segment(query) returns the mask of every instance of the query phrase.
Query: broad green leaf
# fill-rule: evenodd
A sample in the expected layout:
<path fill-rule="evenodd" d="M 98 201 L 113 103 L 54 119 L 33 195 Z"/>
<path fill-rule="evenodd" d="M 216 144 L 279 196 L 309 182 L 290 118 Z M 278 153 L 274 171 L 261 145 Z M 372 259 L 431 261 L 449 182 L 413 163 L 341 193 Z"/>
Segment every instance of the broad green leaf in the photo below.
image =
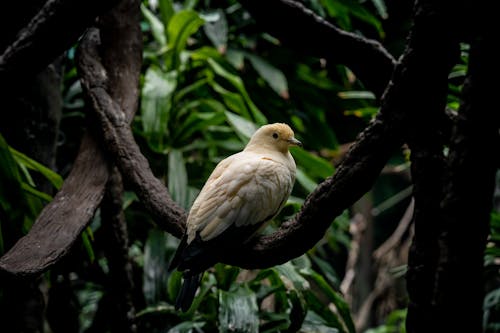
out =
<path fill-rule="evenodd" d="M 198 80 L 189 85 L 177 90 L 174 97 L 174 103 L 178 104 L 184 98 L 189 94 L 193 94 L 199 89 L 207 84 L 209 80 L 207 78 L 203 78 L 203 79 Z"/>
<path fill-rule="evenodd" d="M 303 171 L 301 167 L 297 167 L 296 178 L 297 182 L 309 193 L 313 192 L 317 186 L 318 184 L 313 180 Z"/>
<path fill-rule="evenodd" d="M 171 19 L 167 27 L 167 31 L 168 49 L 166 61 L 166 66 L 169 70 L 176 69 L 180 66 L 180 54 L 185 48 L 189 37 L 193 34 L 203 25 L 204 21 L 195 10 L 183 10 L 176 13 Z"/>
<path fill-rule="evenodd" d="M 158 43 L 161 49 L 162 48 L 166 47 L 167 43 L 164 25 L 144 4 L 141 4 L 141 11 L 145 19 L 148 23 L 151 29 L 151 32 L 154 38 Z"/>
<path fill-rule="evenodd" d="M 174 303 L 180 290 L 182 283 L 182 273 L 176 270 L 174 270 L 169 276 L 167 282 L 167 290 L 169 301 L 172 303 Z"/>
<path fill-rule="evenodd" d="M 161 14 L 162 21 L 164 26 L 168 26 L 169 23 L 175 12 L 173 5 L 173 1 L 171 0 L 159 0 L 160 16 Z M 165 37 L 166 39 L 166 34 Z"/>
<path fill-rule="evenodd" d="M 286 99 L 289 97 L 288 88 L 288 83 L 286 78 L 283 72 L 260 57 L 250 54 L 244 54 L 250 62 L 254 68 L 259 74 L 277 94 Z"/>
<path fill-rule="evenodd" d="M 185 0 L 184 3 L 184 8 L 187 9 L 191 9 L 196 8 L 194 7 L 198 4 L 199 0 Z"/>
<path fill-rule="evenodd" d="M 209 58 L 208 57 L 207 61 L 216 74 L 226 79 L 238 92 L 244 100 L 252 116 L 253 120 L 259 125 L 263 125 L 267 123 L 267 119 L 257 107 L 250 98 L 244 86 L 242 79 L 238 76 L 231 73 L 213 59 Z"/>
<path fill-rule="evenodd" d="M 317 314 L 313 311 L 308 311 L 303 325 L 301 329 L 301 333 L 339 333 L 338 329 L 328 326 L 324 319 Z"/>
<path fill-rule="evenodd" d="M 218 10 L 208 13 L 203 14 L 202 16 L 205 21 L 204 28 L 205 33 L 214 46 L 215 46 L 220 53 L 224 53 L 226 52 L 228 37 L 228 26 L 225 14 L 223 10 L 219 9 Z"/>
<path fill-rule="evenodd" d="M 238 275 L 241 270 L 237 267 L 220 263 L 219 263 L 214 266 L 215 270 L 215 275 L 218 284 L 218 288 L 226 291 L 230 289 L 230 288 L 235 282 Z"/>
<path fill-rule="evenodd" d="M 304 149 L 293 147 L 290 148 L 291 152 L 297 164 L 306 172 L 308 176 L 314 179 L 324 179 L 328 177 L 332 176 L 335 170 L 332 164 L 322 158 L 315 155 L 311 153 Z"/>
<path fill-rule="evenodd" d="M 187 173 L 185 164 L 183 156 L 181 151 L 177 150 L 171 150 L 168 155 L 168 188 L 171 194 L 173 200 L 186 210 L 189 206 L 188 197 L 188 184 Z"/>
<path fill-rule="evenodd" d="M 346 301 L 330 286 L 322 276 L 315 272 L 311 269 L 306 268 L 301 270 L 301 273 L 313 280 L 318 287 L 325 296 L 334 304 L 342 318 L 343 321 L 348 330 L 349 333 L 356 333 L 354 324 L 352 319 L 350 310 L 348 305 Z"/>
<path fill-rule="evenodd" d="M 219 289 L 219 331 L 222 333 L 233 333 L 237 332 L 246 333 L 257 333 L 259 330 L 259 325 L 258 308 L 255 293 L 247 287 L 239 286 L 236 290 L 227 292 Z"/>
<path fill-rule="evenodd" d="M 181 125 L 175 135 L 175 140 L 177 144 L 182 144 L 191 139 L 194 133 L 201 132 L 207 129 L 208 127 L 221 124 L 226 120 L 225 109 L 223 105 L 214 100 L 198 100 L 188 104 L 190 108 L 193 108 L 187 119 Z M 218 109 L 217 112 L 196 112 L 196 108 L 205 106 L 209 108 Z"/>
<path fill-rule="evenodd" d="M 36 161 L 30 158 L 24 154 L 10 147 L 10 151 L 16 162 L 32 170 L 39 172 L 46 178 L 47 178 L 56 189 L 60 189 L 63 183 L 63 179 L 60 175 Z"/>
<path fill-rule="evenodd" d="M 224 88 L 220 85 L 213 81 L 211 84 L 215 92 L 219 93 L 227 107 L 232 111 L 241 115 L 247 119 L 252 119 L 252 118 L 249 112 L 246 104 L 243 97 L 237 93 L 231 92 Z"/>
<path fill-rule="evenodd" d="M 254 123 L 242 117 L 230 112 L 225 112 L 225 114 L 229 123 L 234 129 L 243 141 L 247 142 L 250 138 L 255 132 L 258 128 Z"/>
<path fill-rule="evenodd" d="M 234 68 L 238 70 L 242 70 L 244 66 L 244 52 L 235 49 L 229 48 L 226 53 L 226 59 Z"/>
<path fill-rule="evenodd" d="M 284 282 L 287 289 L 294 288 L 298 290 L 302 290 L 309 289 L 310 285 L 308 281 L 297 271 L 295 266 L 291 262 L 287 262 L 287 263 L 274 267 L 277 271 Z M 291 286 L 288 282 L 292 282 Z"/>
<path fill-rule="evenodd" d="M 164 74 L 157 66 L 151 66 L 146 72 L 144 85 L 142 89 L 141 112 L 141 120 L 144 134 L 151 148 L 157 151 L 162 151 L 165 147 L 165 135 L 167 135 L 167 125 L 170 117 L 172 96 L 177 86 L 177 78 L 178 74 L 175 70 Z"/>

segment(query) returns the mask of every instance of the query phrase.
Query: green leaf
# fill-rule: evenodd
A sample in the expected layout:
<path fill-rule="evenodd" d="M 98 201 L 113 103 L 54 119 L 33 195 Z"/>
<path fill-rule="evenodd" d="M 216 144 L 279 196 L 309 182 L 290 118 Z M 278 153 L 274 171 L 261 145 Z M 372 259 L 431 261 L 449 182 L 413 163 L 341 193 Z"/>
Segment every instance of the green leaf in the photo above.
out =
<path fill-rule="evenodd" d="M 12 155 L 18 164 L 22 165 L 30 169 L 38 172 L 42 174 L 46 179 L 50 181 L 53 186 L 57 189 L 60 189 L 63 183 L 63 179 L 60 175 L 36 161 L 30 158 L 24 154 L 12 148 L 9 148 Z"/>
<path fill-rule="evenodd" d="M 228 37 L 228 26 L 226 17 L 224 11 L 220 9 L 217 10 L 209 13 L 202 14 L 202 16 L 205 21 L 204 28 L 205 33 L 209 39 L 221 54 L 226 52 Z"/>
<path fill-rule="evenodd" d="M 185 144 L 186 141 L 191 141 L 194 134 L 198 132 L 203 132 L 209 127 L 222 124 L 226 119 L 224 106 L 215 100 L 195 100 L 184 107 L 188 109 L 194 109 L 182 123 L 175 133 L 175 138 L 176 144 Z M 215 112 L 196 112 L 195 109 L 206 107 L 217 111 Z"/>
<path fill-rule="evenodd" d="M 180 66 L 180 54 L 185 49 L 189 37 L 193 34 L 203 25 L 204 21 L 195 10 L 183 10 L 176 13 L 171 19 L 167 27 L 167 32 L 168 48 L 166 62 L 166 67 L 171 70 L 176 69 Z"/>
<path fill-rule="evenodd" d="M 219 93 L 228 109 L 232 111 L 241 115 L 247 119 L 252 119 L 252 118 L 249 112 L 246 104 L 243 97 L 239 94 L 229 91 L 220 85 L 213 81 L 210 84 L 215 92 Z"/>
<path fill-rule="evenodd" d="M 238 70 L 242 70 L 244 66 L 244 55 L 245 53 L 241 51 L 229 48 L 226 53 L 226 59 L 234 68 Z"/>
<path fill-rule="evenodd" d="M 259 330 L 259 325 L 258 308 L 255 293 L 247 287 L 239 286 L 235 291 L 227 292 L 219 289 L 219 330 L 223 333 L 233 333 L 237 332 L 246 333 L 257 333 Z"/>
<path fill-rule="evenodd" d="M 312 269 L 307 268 L 301 270 L 301 273 L 313 280 L 317 285 L 323 294 L 334 304 L 343 320 L 344 323 L 347 328 L 349 333 L 356 333 L 354 324 L 352 319 L 350 310 L 348 305 L 346 301 L 330 286 L 322 276 L 312 270 Z"/>
<path fill-rule="evenodd" d="M 273 267 L 279 274 L 281 279 L 284 280 L 284 283 L 288 290 L 289 289 L 294 288 L 301 291 L 310 288 L 308 281 L 297 271 L 295 267 L 291 262 L 287 262 L 287 263 Z"/>
<path fill-rule="evenodd" d="M 291 147 L 291 152 L 297 164 L 306 172 L 308 176 L 314 179 L 322 180 L 333 175 L 335 169 L 330 162 L 307 151 L 307 150 L 294 147 Z"/>
<path fill-rule="evenodd" d="M 172 0 L 159 0 L 160 16 L 161 14 L 162 21 L 164 26 L 168 26 L 168 24 L 175 13 Z M 166 34 L 165 37 L 166 39 Z"/>
<path fill-rule="evenodd" d="M 277 94 L 286 99 L 289 97 L 288 88 L 288 83 L 286 78 L 283 72 L 260 57 L 250 54 L 244 54 L 250 62 L 254 68 L 259 74 Z"/>
<path fill-rule="evenodd" d="M 83 246 L 88 256 L 91 263 L 95 262 L 95 256 L 91 240 L 93 237 L 91 229 L 88 226 L 81 234 L 81 235 Z"/>
<path fill-rule="evenodd" d="M 308 311 L 303 325 L 301 329 L 301 333 L 339 333 L 338 329 L 328 326 L 324 319 L 319 316 L 318 314 L 313 311 Z"/>
<path fill-rule="evenodd" d="M 305 173 L 299 165 L 297 168 L 296 175 L 296 179 L 299 184 L 309 193 L 313 192 L 317 186 L 318 184 Z"/>
<path fill-rule="evenodd" d="M 186 210 L 189 206 L 188 187 L 188 181 L 186 168 L 183 156 L 181 151 L 177 150 L 171 150 L 168 155 L 168 188 L 171 194 L 173 200 Z"/>
<path fill-rule="evenodd" d="M 21 182 L 21 188 L 26 192 L 38 198 L 47 202 L 48 202 L 52 201 L 52 197 L 49 195 L 43 192 L 37 190 L 29 184 L 24 182 Z M 35 213 L 37 212 L 32 212 Z"/>
<path fill-rule="evenodd" d="M 207 57 L 207 62 L 216 74 L 224 78 L 235 88 L 241 96 L 245 102 L 252 116 L 252 120 L 259 125 L 263 125 L 267 123 L 267 119 L 257 107 L 253 102 L 250 97 L 244 86 L 242 79 L 238 76 L 231 73 L 213 59 Z"/>
<path fill-rule="evenodd" d="M 254 123 L 248 120 L 233 113 L 229 112 L 225 112 L 225 114 L 229 123 L 240 137 L 243 141 L 247 142 L 250 138 L 255 132 L 258 128 Z"/>
<path fill-rule="evenodd" d="M 146 21 L 149 25 L 154 39 L 157 41 L 161 48 L 166 47 L 167 43 L 164 25 L 144 4 L 141 4 L 141 11 Z"/>
<path fill-rule="evenodd" d="M 157 66 L 151 66 L 146 72 L 144 80 L 145 80 L 142 90 L 141 111 L 141 120 L 144 134 L 151 148 L 156 151 L 162 151 L 165 147 L 165 136 L 168 135 L 167 130 L 167 125 L 170 117 L 172 96 L 177 86 L 177 72 L 173 71 L 166 73 L 162 72 Z"/>

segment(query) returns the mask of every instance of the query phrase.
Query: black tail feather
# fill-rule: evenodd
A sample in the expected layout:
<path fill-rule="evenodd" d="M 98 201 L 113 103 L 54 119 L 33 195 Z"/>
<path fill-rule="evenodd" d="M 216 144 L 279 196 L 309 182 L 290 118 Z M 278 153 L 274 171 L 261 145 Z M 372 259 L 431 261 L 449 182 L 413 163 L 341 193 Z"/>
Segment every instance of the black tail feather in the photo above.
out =
<path fill-rule="evenodd" d="M 200 274 L 188 275 L 189 276 L 184 275 L 184 279 L 183 284 L 179 293 L 176 300 L 175 308 L 176 310 L 180 309 L 184 312 L 188 311 L 191 306 L 195 296 L 197 288 L 200 284 L 203 273 L 198 273 Z"/>

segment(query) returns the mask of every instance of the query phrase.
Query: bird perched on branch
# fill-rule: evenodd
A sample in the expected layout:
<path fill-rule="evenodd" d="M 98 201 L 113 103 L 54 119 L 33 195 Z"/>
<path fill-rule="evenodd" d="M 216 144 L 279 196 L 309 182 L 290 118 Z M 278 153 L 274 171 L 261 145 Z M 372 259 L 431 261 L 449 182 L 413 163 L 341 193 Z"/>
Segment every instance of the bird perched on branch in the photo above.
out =
<path fill-rule="evenodd" d="M 302 145 L 294 136 L 292 129 L 287 124 L 275 123 L 260 127 L 253 135 L 243 151 L 230 156 L 217 165 L 194 202 L 187 219 L 187 229 L 171 262 L 169 270 L 177 269 L 183 272 L 184 281 L 176 301 L 176 308 L 185 312 L 190 308 L 204 271 L 218 262 L 219 254 L 225 251 L 231 251 L 250 239 L 257 231 L 278 214 L 290 195 L 295 180 L 296 170 L 295 162 L 289 151 L 289 147 Z"/>

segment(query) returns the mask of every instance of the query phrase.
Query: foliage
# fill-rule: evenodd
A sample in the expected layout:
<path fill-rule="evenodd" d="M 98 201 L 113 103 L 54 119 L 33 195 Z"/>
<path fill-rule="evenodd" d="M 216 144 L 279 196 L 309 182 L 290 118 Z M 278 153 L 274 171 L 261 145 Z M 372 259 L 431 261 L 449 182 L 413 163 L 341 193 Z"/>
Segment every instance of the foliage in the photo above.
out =
<path fill-rule="evenodd" d="M 342 145 L 351 142 L 359 131 L 379 110 L 374 94 L 367 91 L 348 68 L 341 66 L 325 66 L 324 60 L 301 55 L 281 45 L 274 37 L 260 31 L 248 13 L 235 1 L 198 1 L 144 0 L 141 6 L 145 50 L 141 84 L 140 110 L 132 123 L 134 134 L 156 175 L 165 182 L 173 199 L 187 211 L 207 177 L 221 159 L 240 150 L 257 127 L 268 122 L 288 122 L 306 147 L 292 150 L 298 169 L 296 185 L 283 211 L 264 232 L 272 232 L 283 220 L 297 212 L 307 196 L 323 180 L 335 172 L 335 164 L 342 152 Z M 250 271 L 219 264 L 204 274 L 201 287 L 190 311 L 181 314 L 172 308 L 181 283 L 181 273 L 166 271 L 178 243 L 177 239 L 145 223 L 149 218 L 132 192 L 126 192 L 123 206 L 130 232 L 129 254 L 133 260 L 138 293 L 137 323 L 141 332 L 329 332 L 355 333 L 351 310 L 339 291 L 350 240 L 348 211 L 336 219 L 317 246 L 299 258 L 272 268 Z M 2 232 L 9 220 L 9 228 L 16 227 L 16 237 L 28 230 L 43 206 L 51 197 L 37 189 L 31 175 L 33 171 L 40 173 L 58 189 L 62 183 L 61 177 L 9 146 L 0 135 L 0 254 L 4 248 Z M 100 233 L 101 223 L 98 212 L 81 240 L 87 253 L 79 270 L 72 273 L 72 291 L 81 310 L 79 316 L 81 332 L 91 328 L 106 291 L 105 277 L 109 276 L 108 264 L 92 235 Z M 387 32 L 383 24 L 389 13 L 383 0 L 309 0 L 304 2 L 317 13 L 343 29 L 383 39 Z M 69 142 L 72 131 L 81 126 L 83 99 L 69 50 L 63 90 L 66 127 Z M 463 45 L 463 63 L 456 65 L 450 76 L 448 106 L 455 111 L 460 102 L 458 93 L 467 67 L 468 47 Z M 485 265 L 497 274 L 498 268 L 500 218 L 493 212 L 490 244 L 485 255 Z M 384 325 L 370 329 L 366 333 L 404 332 L 405 310 L 397 310 L 388 316 Z M 493 287 L 485 299 L 485 323 L 496 332 L 499 290 Z M 376 198 L 379 210 L 396 207 L 402 200 L 385 200 L 402 191 L 384 183 L 384 193 Z M 396 155 L 394 164 L 406 163 L 403 157 Z M 58 279 L 55 271 L 47 280 L 52 282 Z"/>
<path fill-rule="evenodd" d="M 51 201 L 52 197 L 45 193 L 38 190 L 32 177 L 31 172 L 37 172 L 47 179 L 56 188 L 60 188 L 62 184 L 62 178 L 56 173 L 39 163 L 9 146 L 0 133 L 0 254 L 4 254 L 4 239 L 2 229 L 8 228 L 10 234 L 15 234 L 22 235 L 28 231 L 41 210 L 44 204 Z"/>
<path fill-rule="evenodd" d="M 258 126 L 274 121 L 289 122 L 298 131 L 297 135 L 307 143 L 308 150 L 296 149 L 292 151 L 298 166 L 297 185 L 290 200 L 276 222 L 296 212 L 305 196 L 334 171 L 331 161 L 338 146 L 336 134 L 325 122 L 325 116 L 332 104 L 323 97 L 324 105 L 317 102 L 317 89 L 339 95 L 338 104 L 345 102 L 346 108 L 373 106 L 373 96 L 369 94 L 341 95 L 354 84 L 345 78 L 346 86 L 333 82 L 327 70 L 311 71 L 309 63 L 284 61 L 274 40 L 264 34 L 246 35 L 243 28 L 252 23 L 240 6 L 229 2 L 225 8 L 201 8 L 197 10 L 160 0 L 158 8 L 146 1 L 142 7 L 146 37 L 145 64 L 141 100 L 141 111 L 134 124 L 135 133 L 144 139 L 157 172 L 165 178 L 172 196 L 180 205 L 188 209 L 199 189 L 217 162 L 228 155 L 241 149 Z M 179 315 L 172 306 L 181 283 L 179 272 L 167 273 L 166 268 L 178 241 L 171 236 L 150 232 L 145 242 L 143 288 L 148 306 L 139 313 L 139 322 L 154 332 L 158 329 L 147 325 L 153 316 L 171 319 L 170 331 L 223 331 L 260 332 L 295 331 L 303 327 L 305 331 L 354 332 L 354 327 L 348 307 L 331 283 L 339 284 L 338 275 L 325 258 L 321 259 L 322 250 L 312 254 L 313 260 L 306 255 L 294 261 L 274 268 L 251 272 L 219 264 L 204 275 L 201 288 L 190 311 Z M 336 227 L 328 235 L 327 246 L 334 252 L 348 243 L 346 222 Z M 308 126 L 318 126 L 322 130 L 314 133 L 307 132 Z M 340 69 L 336 75 L 349 75 L 345 70 Z M 341 244 L 334 239 L 347 239 Z M 267 232 L 278 225 L 273 223 Z M 286 57 L 293 56 L 290 50 Z"/>

